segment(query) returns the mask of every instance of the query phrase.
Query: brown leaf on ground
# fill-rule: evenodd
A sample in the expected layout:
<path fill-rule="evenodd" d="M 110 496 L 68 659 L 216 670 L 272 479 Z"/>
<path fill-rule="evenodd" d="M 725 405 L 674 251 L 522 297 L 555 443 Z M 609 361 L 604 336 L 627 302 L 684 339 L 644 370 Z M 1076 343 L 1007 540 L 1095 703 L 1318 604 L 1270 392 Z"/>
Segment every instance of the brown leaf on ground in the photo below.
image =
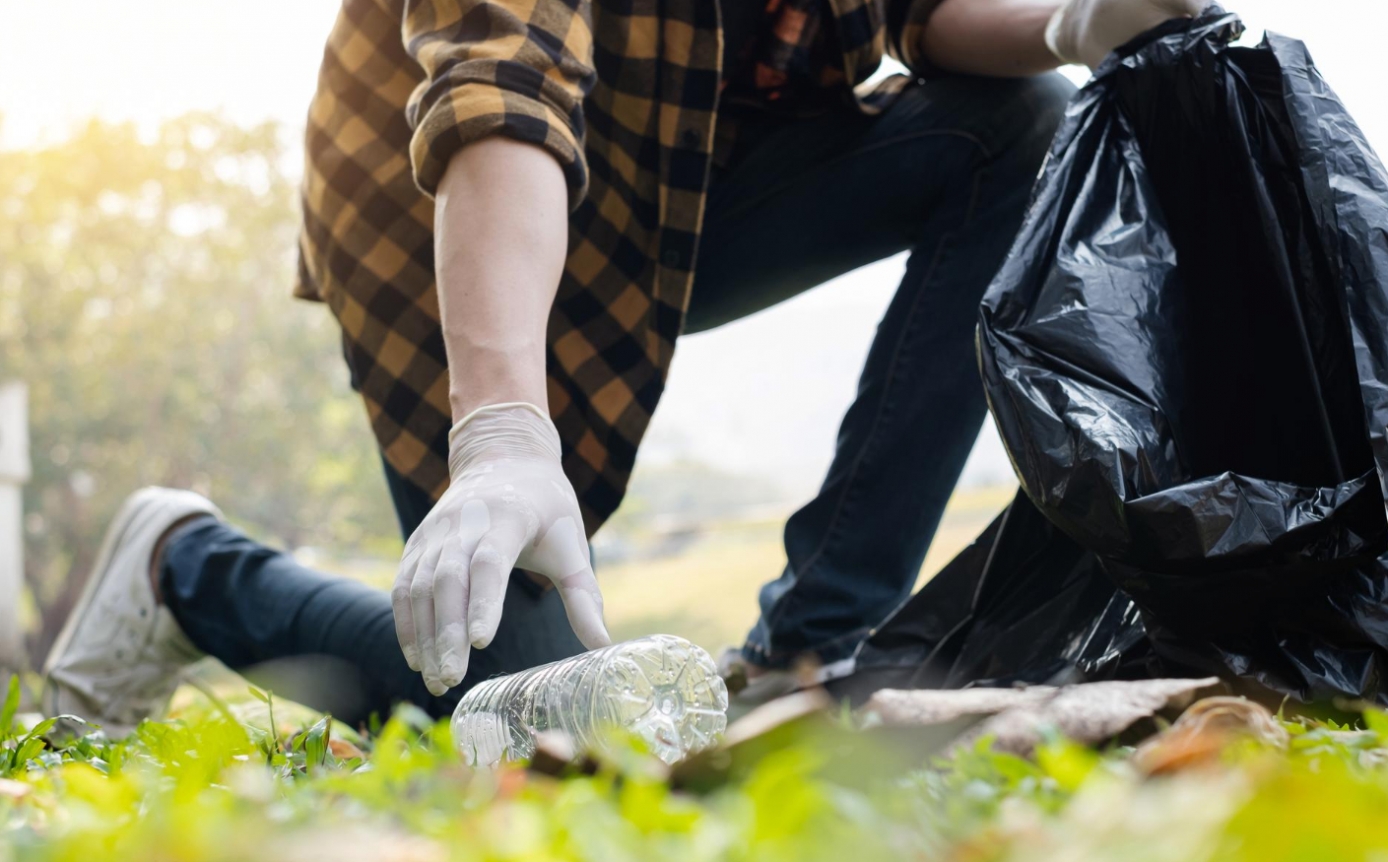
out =
<path fill-rule="evenodd" d="M 365 759 L 365 754 L 355 745 L 347 740 L 336 738 L 329 739 L 328 747 L 331 754 L 336 758 L 344 760 L 351 759 Z"/>
<path fill-rule="evenodd" d="M 1138 722 L 1168 710 L 1180 709 L 1190 703 L 1199 691 L 1219 684 L 1215 678 L 1189 680 L 1110 681 L 1059 687 L 1040 686 L 1012 689 L 987 689 L 898 691 L 888 690 L 874 694 L 860 712 L 865 722 L 889 725 L 935 725 L 970 715 L 989 716 L 956 740 L 955 746 L 967 745 L 984 736 L 994 736 L 996 749 L 1024 755 L 1030 753 L 1050 728 L 1076 741 L 1095 745 L 1117 736 Z"/>
<path fill-rule="evenodd" d="M 1144 743 L 1136 751 L 1133 760 L 1138 769 L 1149 775 L 1163 775 L 1216 763 L 1228 745 L 1239 740 L 1251 738 L 1273 747 L 1284 748 L 1289 744 L 1289 733 L 1266 708 L 1252 701 L 1234 697 L 1209 697 L 1196 703 L 1186 710 L 1171 728 Z"/>
<path fill-rule="evenodd" d="M 1290 734 L 1269 710 L 1256 702 L 1238 697 L 1208 697 L 1197 702 L 1184 712 L 1172 729 L 1184 727 L 1215 728 L 1249 735 L 1265 743 L 1284 749 L 1290 743 Z"/>
<path fill-rule="evenodd" d="M 873 721 L 889 726 L 941 724 L 961 717 L 994 715 L 1011 709 L 1037 707 L 1054 697 L 1060 689 L 1048 685 L 1009 689 L 985 688 L 954 690 L 882 690 L 873 694 L 860 712 L 864 717 L 873 716 Z"/>
<path fill-rule="evenodd" d="M 497 799 L 510 799 L 519 795 L 525 788 L 529 781 L 526 771 L 510 767 L 499 770 L 497 777 Z"/>
<path fill-rule="evenodd" d="M 809 715 L 826 711 L 833 707 L 833 702 L 822 689 L 812 688 L 799 691 L 771 701 L 756 708 L 730 725 L 724 735 L 721 748 L 727 749 L 746 741 L 763 735 L 777 728 Z"/>

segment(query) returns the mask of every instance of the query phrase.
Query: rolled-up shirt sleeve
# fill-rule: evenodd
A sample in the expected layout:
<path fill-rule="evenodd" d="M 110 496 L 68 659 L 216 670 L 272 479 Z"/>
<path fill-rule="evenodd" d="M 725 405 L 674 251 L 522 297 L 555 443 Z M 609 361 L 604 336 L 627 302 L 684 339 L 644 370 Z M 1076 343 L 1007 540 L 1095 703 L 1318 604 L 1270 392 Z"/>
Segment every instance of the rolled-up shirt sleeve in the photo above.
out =
<path fill-rule="evenodd" d="M 583 150 L 584 124 L 582 104 L 594 81 L 590 0 L 406 0 L 402 33 L 407 51 L 427 75 L 411 97 L 407 115 L 413 130 L 410 151 L 415 180 L 425 193 L 433 196 L 452 156 L 466 145 L 491 135 L 502 135 L 546 148 L 561 165 L 567 182 L 571 209 L 586 195 L 588 173 Z"/>
<path fill-rule="evenodd" d="M 945 0 L 887 0 L 887 46 L 889 54 L 911 70 L 913 74 L 925 78 L 938 77 L 946 73 L 926 58 L 923 49 L 925 31 L 934 12 Z"/>

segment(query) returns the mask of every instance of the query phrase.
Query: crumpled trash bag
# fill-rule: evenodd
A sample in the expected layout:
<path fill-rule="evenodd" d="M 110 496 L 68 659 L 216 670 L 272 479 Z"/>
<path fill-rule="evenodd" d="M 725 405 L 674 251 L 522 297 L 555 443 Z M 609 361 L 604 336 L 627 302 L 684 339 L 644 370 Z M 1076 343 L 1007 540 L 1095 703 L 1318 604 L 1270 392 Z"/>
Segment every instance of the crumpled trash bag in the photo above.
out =
<path fill-rule="evenodd" d="M 1154 663 L 1140 615 L 1130 598 L 1120 593 L 1097 560 L 1042 515 L 1021 492 L 1015 501 L 972 543 L 872 632 L 856 653 L 854 674 L 827 685 L 831 693 L 858 701 L 883 688 L 1005 687 L 1017 684 L 1065 684 L 1092 680 L 1149 678 L 1164 675 Z"/>
<path fill-rule="evenodd" d="M 1169 22 L 1112 55 L 1070 105 L 1015 245 L 984 299 L 979 326 L 980 363 L 987 399 L 1025 494 L 976 543 L 878 629 L 859 653 L 859 671 L 890 670 L 886 683 L 934 686 L 1213 674 L 1310 701 L 1338 695 L 1384 699 L 1382 678 L 1388 658 L 1388 525 L 1384 507 L 1388 438 L 1388 174 L 1299 42 L 1271 34 L 1257 47 L 1231 46 L 1243 29 L 1237 17 L 1214 7 L 1199 19 Z"/>

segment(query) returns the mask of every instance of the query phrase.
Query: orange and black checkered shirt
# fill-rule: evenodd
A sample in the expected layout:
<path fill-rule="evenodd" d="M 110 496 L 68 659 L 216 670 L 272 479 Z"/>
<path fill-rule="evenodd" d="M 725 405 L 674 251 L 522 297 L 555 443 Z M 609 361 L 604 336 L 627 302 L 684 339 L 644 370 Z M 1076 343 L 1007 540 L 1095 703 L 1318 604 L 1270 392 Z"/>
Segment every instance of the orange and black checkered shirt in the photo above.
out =
<path fill-rule="evenodd" d="M 308 124 L 297 296 L 326 301 L 341 324 L 347 361 L 386 459 L 400 474 L 437 496 L 447 487 L 446 437 L 451 424 L 446 363 L 434 280 L 432 195 L 452 154 L 473 141 L 498 133 L 545 147 L 562 165 L 571 196 L 570 250 L 548 329 L 548 404 L 564 446 L 564 467 L 577 493 L 590 535 L 616 509 L 624 493 L 639 444 L 663 389 L 693 279 L 722 78 L 721 35 L 716 0 L 345 0 L 326 47 Z M 825 76 L 857 110 L 876 112 L 906 81 L 902 75 L 853 91 L 877 69 L 886 51 L 918 71 L 915 47 L 938 0 L 825 0 L 842 72 Z"/>

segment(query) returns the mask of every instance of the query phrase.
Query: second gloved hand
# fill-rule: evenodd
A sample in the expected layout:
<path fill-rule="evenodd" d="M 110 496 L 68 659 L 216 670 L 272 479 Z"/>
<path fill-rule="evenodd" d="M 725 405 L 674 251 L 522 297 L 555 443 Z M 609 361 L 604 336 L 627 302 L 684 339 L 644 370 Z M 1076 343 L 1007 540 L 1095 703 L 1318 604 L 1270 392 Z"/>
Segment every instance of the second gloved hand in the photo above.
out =
<path fill-rule="evenodd" d="M 1082 63 L 1093 69 L 1111 52 L 1144 32 L 1174 18 L 1198 16 L 1211 0 L 1067 0 L 1051 19 L 1046 31 L 1046 42 L 1051 51 L 1064 63 Z"/>
<path fill-rule="evenodd" d="M 450 487 L 409 539 L 391 595 L 397 632 L 408 665 L 423 674 L 428 689 L 437 696 L 460 683 L 466 671 L 471 647 L 485 648 L 496 634 L 511 569 L 518 567 L 548 578 L 558 589 L 574 632 L 589 649 L 611 643 L 602 618 L 602 600 L 591 566 L 583 523 L 574 492 L 561 467 L 559 435 L 547 415 L 530 403 L 509 403 L 480 408 L 458 423 L 450 433 Z"/>

